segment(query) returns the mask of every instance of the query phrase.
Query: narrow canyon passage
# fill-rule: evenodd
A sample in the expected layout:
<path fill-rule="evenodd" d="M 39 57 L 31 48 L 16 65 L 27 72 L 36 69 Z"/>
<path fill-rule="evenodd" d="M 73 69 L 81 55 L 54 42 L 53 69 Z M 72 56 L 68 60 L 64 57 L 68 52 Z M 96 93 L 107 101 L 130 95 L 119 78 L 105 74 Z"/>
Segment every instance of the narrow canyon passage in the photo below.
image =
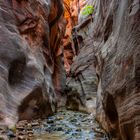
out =
<path fill-rule="evenodd" d="M 93 140 L 140 140 L 140 45 L 140 0 L 46 0 L 0 0 L 0 140 Z"/>

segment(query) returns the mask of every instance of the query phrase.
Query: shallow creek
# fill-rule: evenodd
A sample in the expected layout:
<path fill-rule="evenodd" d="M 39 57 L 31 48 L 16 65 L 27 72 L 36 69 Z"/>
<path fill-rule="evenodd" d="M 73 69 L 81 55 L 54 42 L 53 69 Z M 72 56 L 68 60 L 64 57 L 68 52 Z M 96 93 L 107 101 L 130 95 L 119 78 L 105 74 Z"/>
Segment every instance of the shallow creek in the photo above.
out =
<path fill-rule="evenodd" d="M 36 120 L 31 122 L 23 121 L 19 122 L 16 127 L 16 135 L 15 133 L 16 138 L 12 137 L 8 139 L 10 139 L 17 140 L 15 139 L 22 140 L 108 140 L 104 132 L 100 127 L 100 126 L 96 121 L 93 115 L 84 113 L 71 111 L 65 110 L 61 110 L 57 112 L 57 113 L 50 117 L 42 121 L 43 120 Z M 8 133 L 10 132 L 6 133 L 10 136 Z"/>

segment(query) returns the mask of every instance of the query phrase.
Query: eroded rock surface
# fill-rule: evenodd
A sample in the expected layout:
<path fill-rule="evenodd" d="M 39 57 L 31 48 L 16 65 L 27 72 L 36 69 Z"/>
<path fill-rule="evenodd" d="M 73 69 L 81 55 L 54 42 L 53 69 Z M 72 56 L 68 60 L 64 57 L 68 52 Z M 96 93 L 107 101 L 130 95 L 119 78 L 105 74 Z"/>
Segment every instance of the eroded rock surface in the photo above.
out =
<path fill-rule="evenodd" d="M 96 6 L 97 16 L 95 16 L 95 20 L 93 26 L 93 33 L 94 39 L 95 52 L 98 58 L 98 65 L 97 67 L 99 75 L 100 83 L 98 87 L 97 116 L 99 120 L 103 123 L 105 127 L 110 133 L 114 138 L 119 139 L 125 140 L 132 139 L 140 139 L 140 119 L 139 121 L 140 115 L 140 80 L 140 5 L 139 0 L 135 0 L 131 1 L 97 1 Z M 104 113 L 100 111 L 103 109 Z"/>
<path fill-rule="evenodd" d="M 85 16 L 87 17 L 83 17 L 83 19 L 79 21 L 77 21 L 78 26 L 73 26 L 73 28 L 71 31 L 71 41 L 72 41 L 71 45 L 67 46 L 67 53 L 67 55 L 69 51 L 69 58 L 71 58 L 71 63 L 69 63 L 70 68 L 67 70 L 66 68 L 67 74 L 67 88 L 68 86 L 67 97 L 66 106 L 70 109 L 78 110 L 95 113 L 96 103 L 96 101 L 98 78 L 96 74 L 96 70 L 95 66 L 97 61 L 94 53 L 94 49 L 92 40 L 90 34 L 92 30 L 89 29 L 92 25 L 92 20 L 91 16 L 89 17 Z M 71 15 L 76 19 L 80 18 L 80 14 L 83 6 L 93 3 L 92 1 L 79 1 L 79 2 L 76 0 L 72 2 L 74 6 L 72 6 L 72 8 Z M 79 7 L 79 12 L 78 9 L 75 9 L 76 5 Z M 71 50 L 71 55 L 70 52 L 70 48 Z M 66 49 L 65 50 L 66 47 L 64 47 L 65 51 Z M 65 60 L 65 64 L 67 64 L 66 62 Z"/>
<path fill-rule="evenodd" d="M 96 58 L 94 54 L 94 49 L 92 45 L 92 42 L 89 43 L 90 40 L 89 39 L 87 44 L 87 40 L 83 40 L 83 41 L 79 49 L 79 52 L 77 56 L 75 56 L 73 64 L 71 66 L 70 77 L 67 78 L 67 86 L 72 89 L 71 90 L 68 94 L 67 102 L 67 106 L 72 109 L 81 110 L 89 112 L 95 112 L 96 104 L 96 100 L 97 86 L 98 80 L 96 74 L 95 64 L 96 62 Z"/>
<path fill-rule="evenodd" d="M 97 118 L 102 124 L 104 128 L 108 131 L 112 138 L 116 139 L 129 140 L 129 139 L 134 140 L 140 139 L 140 107 L 139 103 L 140 97 L 140 5 L 139 0 L 125 1 L 117 1 L 111 0 L 107 1 L 97 0 L 95 3 L 95 9 L 91 17 L 91 15 L 85 19 L 83 18 L 79 19 L 79 25 L 75 28 L 79 28 L 76 34 L 82 36 L 84 44 L 84 47 L 81 47 L 71 67 L 72 72 L 76 73 L 79 69 L 79 71 L 83 69 L 82 75 L 87 75 L 81 80 L 82 86 L 84 82 L 84 79 L 88 79 L 89 68 L 87 69 L 89 55 L 88 50 L 90 50 L 92 54 L 93 58 L 95 57 L 95 64 L 92 68 L 91 73 L 89 77 L 94 75 L 98 78 L 97 87 L 97 113 L 96 111 Z M 81 53 L 89 42 L 88 49 L 83 53 Z M 78 85 L 74 84 L 72 85 L 76 87 L 79 91 Z M 70 79 L 74 79 L 73 82 L 77 79 L 72 77 L 72 75 Z M 94 87 L 92 83 L 92 88 L 90 87 L 90 91 L 94 92 L 91 89 Z M 90 22 L 88 22 L 88 18 L 92 18 Z M 93 47 L 93 51 L 91 50 L 91 46 Z M 84 90 L 88 89 L 85 86 Z M 94 60 L 91 59 L 93 63 L 94 63 Z M 87 54 L 87 56 L 84 55 Z"/>
<path fill-rule="evenodd" d="M 77 54 L 76 50 L 77 51 L 73 43 L 73 40 L 72 31 L 75 25 L 76 26 L 78 23 L 78 15 L 80 12 L 80 8 L 81 10 L 85 3 L 85 1 L 81 0 L 77 1 L 79 0 L 64 0 L 64 5 L 65 9 L 64 16 L 66 20 L 66 31 L 62 42 L 64 50 L 64 59 L 65 69 L 68 76 L 69 73 L 71 64 L 73 63 L 73 57 Z"/>
<path fill-rule="evenodd" d="M 65 84 L 65 75 L 63 75 L 63 70 L 62 51 L 60 45 L 60 41 L 63 34 L 63 30 L 60 31 L 61 27 L 63 29 L 64 27 L 62 15 L 63 13 L 63 9 L 62 2 L 58 0 L 52 0 L 54 1 L 47 0 L 43 1 L 33 0 L 25 1 L 27 0 L 1 0 L 0 3 L 0 101 L 0 124 L 10 125 L 18 120 L 27 119 L 31 119 L 41 117 L 45 117 L 53 113 L 56 109 L 56 97 L 55 92 L 63 91 Z M 61 17 L 61 22 L 58 21 Z"/>

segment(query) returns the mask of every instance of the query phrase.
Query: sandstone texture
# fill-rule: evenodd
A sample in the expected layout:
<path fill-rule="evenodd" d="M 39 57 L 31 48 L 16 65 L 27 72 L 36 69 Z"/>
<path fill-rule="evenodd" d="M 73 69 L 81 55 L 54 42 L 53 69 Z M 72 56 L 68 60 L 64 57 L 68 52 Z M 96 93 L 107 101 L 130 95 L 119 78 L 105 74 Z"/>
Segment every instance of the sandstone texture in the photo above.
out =
<path fill-rule="evenodd" d="M 96 10 L 93 26 L 93 40 L 95 48 L 95 55 L 97 56 L 97 60 L 98 64 L 96 69 L 99 76 L 99 81 L 97 95 L 97 117 L 108 131 L 112 137 L 117 139 L 128 140 L 136 140 L 140 139 L 140 77 L 140 4 L 139 0 L 128 1 L 112 1 L 114 0 L 106 1 L 102 1 L 100 0 L 96 2 Z"/>
<path fill-rule="evenodd" d="M 78 15 L 80 12 L 80 8 L 81 10 L 85 3 L 83 0 L 77 1 L 79 0 L 64 0 L 64 6 L 65 10 L 64 15 L 66 27 L 66 29 L 62 43 L 63 44 L 64 52 L 64 64 L 67 75 L 69 74 L 71 64 L 73 63 L 73 58 L 76 54 L 76 50 L 74 45 L 73 42 L 72 32 L 74 25 L 75 27 L 78 23 Z"/>
<path fill-rule="evenodd" d="M 41 118 L 45 117 L 52 114 L 56 109 L 56 93 L 63 92 L 65 85 L 65 79 L 62 56 L 63 57 L 61 46 L 60 42 L 63 35 L 64 26 L 63 17 L 63 8 L 61 0 L 44 0 L 0 0 L 0 101 L 0 124 L 7 125 L 11 125 L 19 120 L 26 119 L 28 120 L 40 117 Z"/>
<path fill-rule="evenodd" d="M 71 61 L 69 61 L 69 67 L 70 68 L 66 69 L 67 75 L 67 82 L 66 84 L 68 88 L 67 94 L 67 98 L 66 105 L 69 109 L 80 110 L 86 112 L 91 112 L 95 114 L 96 103 L 97 87 L 98 79 L 96 75 L 96 71 L 95 67 L 96 63 L 96 58 L 94 54 L 94 50 L 93 43 L 91 37 L 89 33 L 91 33 L 89 28 L 90 28 L 92 22 L 92 18 L 87 16 L 82 17 L 82 20 L 80 17 L 80 9 L 82 12 L 83 7 L 90 4 L 94 2 L 90 1 L 78 1 L 76 0 L 72 2 L 72 11 L 70 11 L 73 18 L 77 19 L 77 24 L 79 25 L 74 26 L 73 24 L 72 28 L 73 27 L 71 31 L 71 39 L 72 43 L 68 46 L 64 48 L 65 50 L 64 53 L 64 57 L 66 53 L 66 51 L 67 50 L 67 58 L 71 58 Z M 75 7 L 75 5 L 79 6 L 79 12 Z M 79 22 L 78 20 L 79 17 Z M 67 49 L 66 49 L 65 48 L 69 48 Z M 69 51 L 69 56 L 68 54 Z"/>
<path fill-rule="evenodd" d="M 64 5 L 65 9 L 64 16 L 66 20 L 65 25 L 66 23 L 66 31 L 62 42 L 64 50 L 64 64 L 67 75 L 68 75 L 70 71 L 70 67 L 73 62 L 73 58 L 76 54 L 77 55 L 76 49 L 73 43 L 73 40 L 72 31 L 75 25 L 76 26 L 78 23 L 78 19 L 80 16 L 79 17 L 80 11 L 87 3 L 90 3 L 86 0 L 87 1 L 79 0 L 64 0 Z"/>
<path fill-rule="evenodd" d="M 78 106 L 82 106 L 88 107 L 86 104 L 87 100 L 91 100 L 95 97 L 97 97 L 96 105 L 93 105 L 93 100 L 92 102 L 92 107 L 97 109 L 96 112 L 96 116 L 98 120 L 107 131 L 112 138 L 118 140 L 136 140 L 140 139 L 140 71 L 140 4 L 139 0 L 125 0 L 118 1 L 110 0 L 101 1 L 103 0 L 99 0 L 95 1 L 88 1 L 90 5 L 94 3 L 94 10 L 93 14 L 86 17 L 86 19 L 80 12 L 78 24 L 72 31 L 74 37 L 76 36 L 75 44 L 74 47 L 77 48 L 77 55 L 73 58 L 73 62 L 70 69 L 70 75 L 67 81 L 68 88 L 70 87 L 68 95 L 68 107 L 73 108 L 79 109 Z"/>
<path fill-rule="evenodd" d="M 77 54 L 73 59 L 73 63 L 72 63 L 69 75 L 67 78 L 67 85 L 70 89 L 70 92 L 68 92 L 67 104 L 68 108 L 74 109 L 75 110 L 79 110 L 88 112 L 95 113 L 96 103 L 97 87 L 98 79 L 96 75 L 96 71 L 95 67 L 96 63 L 96 58 L 94 54 L 94 48 L 92 44 L 92 41 L 86 37 L 86 40 L 82 39 L 85 38 L 81 31 L 81 35 L 79 31 L 79 35 L 77 32 L 76 37 L 77 35 L 76 40 L 78 41 L 77 46 L 77 50 L 78 50 Z M 75 27 L 77 31 L 79 29 Z"/>

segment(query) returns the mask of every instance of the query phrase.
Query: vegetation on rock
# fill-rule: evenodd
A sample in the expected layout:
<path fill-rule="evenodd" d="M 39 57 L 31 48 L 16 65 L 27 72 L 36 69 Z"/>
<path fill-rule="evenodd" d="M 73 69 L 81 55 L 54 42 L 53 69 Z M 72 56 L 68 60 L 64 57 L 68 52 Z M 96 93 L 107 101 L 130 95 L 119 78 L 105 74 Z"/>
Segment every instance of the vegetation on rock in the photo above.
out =
<path fill-rule="evenodd" d="M 82 14 L 83 16 L 87 16 L 92 14 L 94 10 L 94 7 L 92 5 L 89 5 L 85 6 L 82 10 Z"/>

